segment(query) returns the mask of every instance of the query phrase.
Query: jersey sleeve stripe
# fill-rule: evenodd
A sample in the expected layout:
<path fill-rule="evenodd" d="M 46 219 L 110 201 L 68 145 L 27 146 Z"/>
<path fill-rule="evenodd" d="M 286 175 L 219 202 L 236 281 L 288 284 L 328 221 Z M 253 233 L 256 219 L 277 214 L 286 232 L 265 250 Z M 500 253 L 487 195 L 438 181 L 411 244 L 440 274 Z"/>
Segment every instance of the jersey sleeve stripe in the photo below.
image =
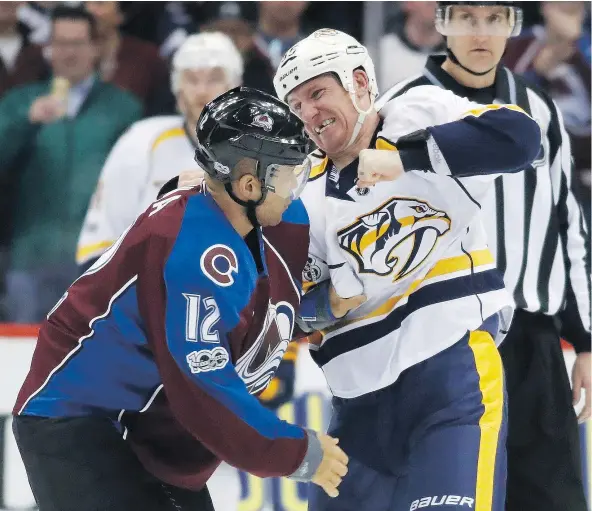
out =
<path fill-rule="evenodd" d="M 395 144 L 382 136 L 378 136 L 376 141 L 375 148 L 381 150 L 385 150 L 398 151 L 398 150 Z"/>
<path fill-rule="evenodd" d="M 472 109 L 464 113 L 461 117 L 464 118 L 471 116 L 478 117 L 487 112 L 490 111 L 502 109 L 507 109 L 523 113 L 525 115 L 531 118 L 523 109 L 516 105 L 508 104 L 502 105 L 491 104 L 483 106 L 485 107 Z"/>

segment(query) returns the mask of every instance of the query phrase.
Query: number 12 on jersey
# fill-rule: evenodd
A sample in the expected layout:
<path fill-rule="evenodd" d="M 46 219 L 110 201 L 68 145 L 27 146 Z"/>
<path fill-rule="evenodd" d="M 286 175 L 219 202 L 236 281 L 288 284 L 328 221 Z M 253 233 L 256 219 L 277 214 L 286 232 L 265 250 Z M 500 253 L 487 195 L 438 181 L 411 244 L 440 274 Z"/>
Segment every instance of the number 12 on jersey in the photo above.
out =
<path fill-rule="evenodd" d="M 219 333 L 215 326 L 220 319 L 220 313 L 218 305 L 213 297 L 207 297 L 202 299 L 200 295 L 182 293 L 187 302 L 186 317 L 186 341 L 191 342 L 199 342 L 220 343 Z M 202 304 L 205 311 L 205 316 L 200 320 L 202 313 Z"/>

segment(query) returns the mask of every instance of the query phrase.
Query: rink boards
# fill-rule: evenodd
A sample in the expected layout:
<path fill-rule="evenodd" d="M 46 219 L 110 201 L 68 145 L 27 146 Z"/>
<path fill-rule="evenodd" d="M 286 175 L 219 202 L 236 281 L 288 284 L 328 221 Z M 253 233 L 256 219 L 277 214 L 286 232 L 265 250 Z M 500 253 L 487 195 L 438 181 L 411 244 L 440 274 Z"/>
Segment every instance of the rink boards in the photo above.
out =
<path fill-rule="evenodd" d="M 35 341 L 35 330 L 29 327 L 5 327 L 0 324 L 0 511 L 34 510 L 35 506 L 13 437 L 10 425 L 10 412 L 19 388 L 28 370 Z M 283 419 L 317 430 L 325 430 L 330 415 L 329 394 L 322 374 L 308 355 L 306 347 L 302 347 L 297 366 L 296 397 L 294 401 L 282 407 L 278 412 Z M 264 480 L 241 474 L 241 500 L 237 511 L 306 511 L 306 485 L 295 483 L 286 479 L 270 479 Z M 590 458 L 586 451 L 585 444 L 590 445 L 592 429 L 589 425 L 586 431 L 582 430 L 586 441 L 583 446 L 585 466 L 590 468 Z M 574 358 L 573 350 L 565 350 L 566 363 L 570 369 Z"/>

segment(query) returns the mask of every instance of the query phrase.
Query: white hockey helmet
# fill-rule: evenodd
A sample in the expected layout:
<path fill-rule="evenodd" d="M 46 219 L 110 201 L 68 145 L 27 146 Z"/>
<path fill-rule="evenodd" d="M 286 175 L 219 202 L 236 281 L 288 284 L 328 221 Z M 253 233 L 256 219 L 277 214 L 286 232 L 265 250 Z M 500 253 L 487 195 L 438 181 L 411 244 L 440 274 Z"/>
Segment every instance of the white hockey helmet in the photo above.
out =
<path fill-rule="evenodd" d="M 171 89 L 175 95 L 179 92 L 181 74 L 183 70 L 192 69 L 203 69 L 219 67 L 225 70 L 231 88 L 241 85 L 244 67 L 243 58 L 231 39 L 226 35 L 220 32 L 207 32 L 189 36 L 175 53 L 172 60 Z"/>
<path fill-rule="evenodd" d="M 373 63 L 366 48 L 353 37 L 341 31 L 330 29 L 320 29 L 290 48 L 283 57 L 274 78 L 274 84 L 276 95 L 285 102 L 288 94 L 297 87 L 307 81 L 326 73 L 335 73 L 339 78 L 343 86 L 350 94 L 354 94 L 353 73 L 355 69 L 362 67 L 368 76 L 370 93 L 373 100 L 378 94 L 378 87 Z"/>

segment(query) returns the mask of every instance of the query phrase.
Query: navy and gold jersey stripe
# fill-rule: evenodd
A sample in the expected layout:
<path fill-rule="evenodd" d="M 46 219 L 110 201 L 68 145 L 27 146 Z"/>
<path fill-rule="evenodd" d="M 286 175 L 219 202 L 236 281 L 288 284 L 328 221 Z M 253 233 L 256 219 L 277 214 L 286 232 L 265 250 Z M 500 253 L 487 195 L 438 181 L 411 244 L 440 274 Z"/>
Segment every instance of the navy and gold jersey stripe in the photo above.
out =
<path fill-rule="evenodd" d="M 492 269 L 478 273 L 426 285 L 410 295 L 406 304 L 395 309 L 382 320 L 364 326 L 364 335 L 361 336 L 357 328 L 337 335 L 326 342 L 316 352 L 311 350 L 311 356 L 319 366 L 323 366 L 333 359 L 343 354 L 369 344 L 399 329 L 403 321 L 410 315 L 424 307 L 438 303 L 503 289 L 505 284 L 498 270 Z"/>

